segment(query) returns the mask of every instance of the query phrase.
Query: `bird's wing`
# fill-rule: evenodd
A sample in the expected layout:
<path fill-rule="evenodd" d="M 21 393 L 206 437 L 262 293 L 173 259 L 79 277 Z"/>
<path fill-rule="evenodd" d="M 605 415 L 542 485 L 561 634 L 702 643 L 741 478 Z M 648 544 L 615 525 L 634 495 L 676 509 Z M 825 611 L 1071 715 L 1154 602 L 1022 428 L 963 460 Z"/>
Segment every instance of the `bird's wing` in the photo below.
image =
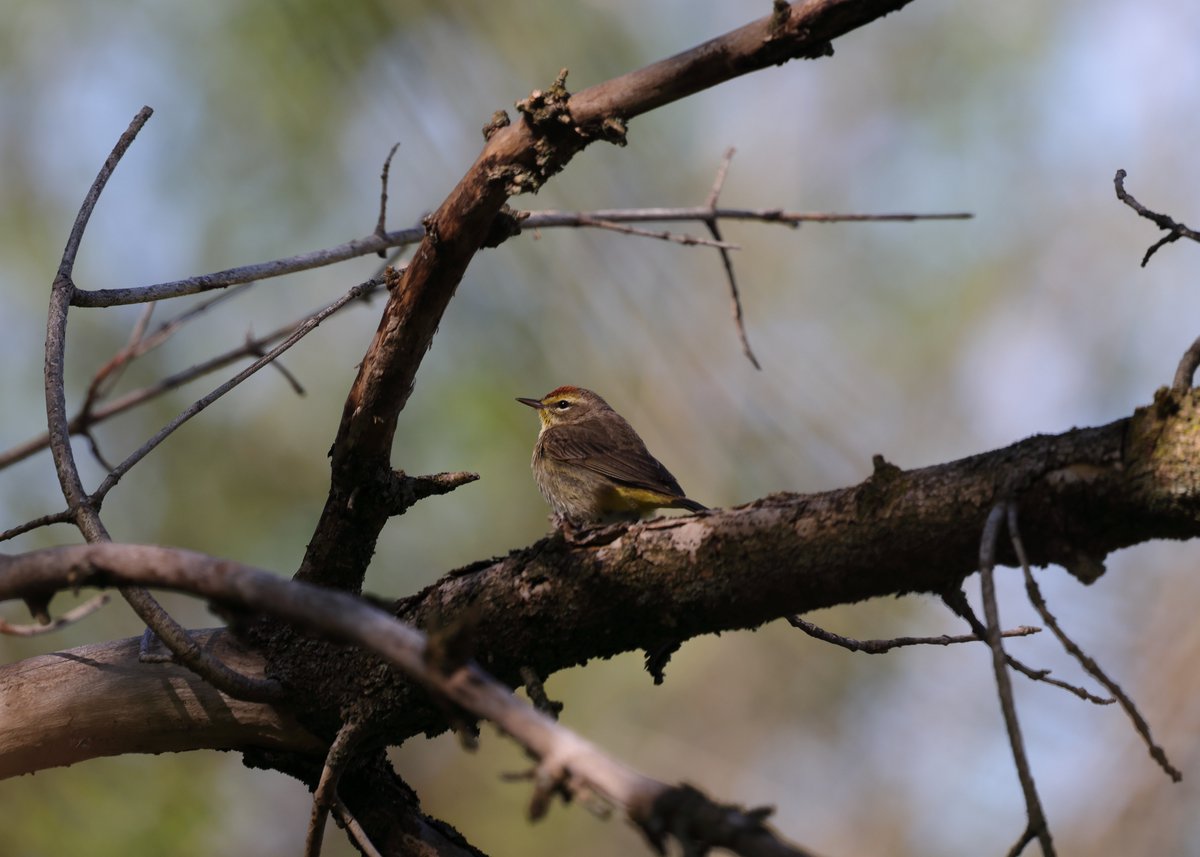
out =
<path fill-rule="evenodd" d="M 593 420 L 586 420 L 560 428 L 549 428 L 543 434 L 541 442 L 543 453 L 553 459 L 583 467 L 622 483 L 675 497 L 683 497 L 683 491 L 674 477 L 659 461 L 650 454 L 632 428 L 623 419 L 618 422 Z"/>

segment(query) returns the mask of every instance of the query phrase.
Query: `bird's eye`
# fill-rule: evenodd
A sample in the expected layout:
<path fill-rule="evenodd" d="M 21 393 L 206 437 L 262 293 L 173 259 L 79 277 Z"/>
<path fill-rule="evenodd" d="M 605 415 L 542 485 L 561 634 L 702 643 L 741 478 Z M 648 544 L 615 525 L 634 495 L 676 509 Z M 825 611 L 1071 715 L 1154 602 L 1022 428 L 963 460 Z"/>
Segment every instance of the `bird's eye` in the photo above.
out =
<path fill-rule="evenodd" d="M 560 410 L 565 410 L 570 407 L 570 402 L 564 399 L 558 401 L 555 406 Z"/>

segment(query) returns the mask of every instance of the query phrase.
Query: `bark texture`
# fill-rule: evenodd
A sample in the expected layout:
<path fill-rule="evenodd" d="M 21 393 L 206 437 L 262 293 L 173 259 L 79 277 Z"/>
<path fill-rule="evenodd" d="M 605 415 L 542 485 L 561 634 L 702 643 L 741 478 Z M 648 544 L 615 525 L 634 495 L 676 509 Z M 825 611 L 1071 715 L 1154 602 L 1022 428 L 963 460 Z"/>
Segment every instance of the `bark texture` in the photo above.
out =
<path fill-rule="evenodd" d="M 791 614 L 874 597 L 957 588 L 977 567 L 980 530 L 990 509 L 1001 498 L 1019 502 L 1025 548 L 1035 564 L 1062 563 L 1087 582 L 1096 579 L 1108 552 L 1148 540 L 1200 536 L 1200 393 L 1177 394 L 1162 390 L 1153 404 L 1109 425 L 1031 438 L 1005 448 L 942 465 L 905 472 L 878 459 L 873 475 L 857 486 L 812 495 L 776 494 L 743 506 L 690 517 L 662 519 L 606 531 L 591 545 L 570 544 L 557 534 L 501 557 L 451 572 L 426 590 L 396 603 L 395 615 L 429 631 L 440 644 L 471 654 L 501 681 L 518 684 L 520 666 L 532 666 L 542 677 L 594 658 L 681 641 L 700 634 L 751 627 Z M 209 747 L 242 748 L 251 740 L 270 744 L 282 733 L 293 750 L 305 748 L 294 725 L 278 734 L 240 721 L 234 732 L 198 728 L 160 699 L 157 706 L 136 699 L 148 668 L 136 665 L 131 642 L 122 641 L 0 667 L 3 722 L 0 752 L 9 774 L 29 769 L 31 733 L 53 721 L 51 709 L 135 711 L 137 721 L 77 720 L 69 727 L 78 744 L 56 765 L 107 753 Z M 373 656 L 278 625 L 257 625 L 251 635 L 289 691 L 290 706 L 304 727 L 328 741 L 349 709 L 370 721 L 377 740 L 389 743 L 447 728 L 447 710 Z M 292 723 L 288 714 L 219 696 L 183 670 L 173 671 L 170 685 L 142 684 L 172 701 L 186 695 L 209 700 L 202 711 L 257 710 L 255 723 Z M 123 656 L 122 672 L 96 682 L 74 678 L 81 665 L 106 663 Z M 33 700 L 47 681 L 61 690 L 36 707 Z"/>

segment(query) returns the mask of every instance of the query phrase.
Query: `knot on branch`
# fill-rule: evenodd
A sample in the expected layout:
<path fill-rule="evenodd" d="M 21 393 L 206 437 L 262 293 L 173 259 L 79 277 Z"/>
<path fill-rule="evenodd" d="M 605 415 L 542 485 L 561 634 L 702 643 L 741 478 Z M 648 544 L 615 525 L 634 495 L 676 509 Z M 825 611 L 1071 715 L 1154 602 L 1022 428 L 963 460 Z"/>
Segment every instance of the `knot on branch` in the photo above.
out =
<path fill-rule="evenodd" d="M 516 211 L 506 204 L 495 217 L 482 243 L 482 247 L 495 248 L 510 238 L 521 234 L 521 223 L 531 215 L 529 211 Z"/>
<path fill-rule="evenodd" d="M 549 89 L 535 90 L 526 98 L 519 101 L 515 105 L 533 135 L 534 163 L 532 168 L 516 169 L 507 176 L 507 192 L 510 196 L 525 192 L 535 192 L 550 178 L 561 170 L 571 158 L 587 144 L 593 136 L 574 124 L 569 108 L 570 94 L 565 85 L 568 70 L 563 68 Z"/>
<path fill-rule="evenodd" d="M 797 24 L 792 23 L 792 7 L 788 0 L 774 0 L 767 36 L 763 41 L 763 48 L 766 58 L 774 64 L 781 65 L 792 59 L 816 59 L 833 55 L 834 50 L 829 40 L 814 41 L 809 27 L 800 25 L 798 22 L 809 19 L 802 14 L 796 16 Z"/>
<path fill-rule="evenodd" d="M 873 472 L 856 490 L 857 505 L 860 514 L 871 514 L 883 506 L 891 496 L 898 485 L 903 486 L 903 469 L 888 461 L 879 453 L 872 458 Z"/>
<path fill-rule="evenodd" d="M 507 112 L 503 110 L 497 110 L 493 114 L 489 121 L 483 126 L 482 131 L 485 141 L 490 139 L 497 131 L 511 124 L 511 120 Z"/>

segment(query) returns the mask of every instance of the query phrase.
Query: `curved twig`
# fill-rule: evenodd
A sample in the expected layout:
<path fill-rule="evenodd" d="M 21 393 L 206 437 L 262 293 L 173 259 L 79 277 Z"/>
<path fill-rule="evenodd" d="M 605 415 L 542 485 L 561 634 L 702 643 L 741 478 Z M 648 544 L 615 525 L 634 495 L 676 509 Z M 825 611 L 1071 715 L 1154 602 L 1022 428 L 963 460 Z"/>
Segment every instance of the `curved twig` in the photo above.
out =
<path fill-rule="evenodd" d="M 95 612 L 109 602 L 110 598 L 106 593 L 101 593 L 49 622 L 44 624 L 28 624 L 24 625 L 12 624 L 0 619 L 0 634 L 15 636 L 36 636 L 52 632 L 78 621 Z"/>
<path fill-rule="evenodd" d="M 99 515 L 100 497 L 89 496 L 83 486 L 70 443 L 71 434 L 65 400 L 65 358 L 67 315 L 76 290 L 72 278 L 74 263 L 84 231 L 101 193 L 117 164 L 153 112 L 145 106 L 133 119 L 104 163 L 84 200 L 72 229 L 52 287 L 47 320 L 44 379 L 49 443 L 61 488 L 73 521 L 90 543 L 112 541 Z M 118 590 L 137 614 L 182 663 L 229 695 L 245 699 L 265 701 L 281 697 L 282 689 L 277 681 L 254 679 L 241 675 L 206 655 L 146 590 L 135 586 L 122 586 Z"/>
<path fill-rule="evenodd" d="M 1162 247 L 1183 237 L 1200 242 L 1200 233 L 1175 220 L 1168 215 L 1155 212 L 1145 207 L 1126 191 L 1123 183 L 1128 173 L 1123 169 L 1118 169 L 1115 175 L 1114 184 L 1117 198 L 1131 208 L 1141 216 L 1154 222 L 1160 229 L 1167 230 L 1168 234 L 1164 236 L 1148 248 L 1142 259 L 1141 266 L 1145 267 L 1155 252 Z"/>
<path fill-rule="evenodd" d="M 1185 393 L 1193 387 L 1195 373 L 1200 366 L 1200 337 L 1198 337 L 1187 350 L 1182 357 L 1177 367 L 1172 384 L 1172 390 L 1177 393 Z"/>

